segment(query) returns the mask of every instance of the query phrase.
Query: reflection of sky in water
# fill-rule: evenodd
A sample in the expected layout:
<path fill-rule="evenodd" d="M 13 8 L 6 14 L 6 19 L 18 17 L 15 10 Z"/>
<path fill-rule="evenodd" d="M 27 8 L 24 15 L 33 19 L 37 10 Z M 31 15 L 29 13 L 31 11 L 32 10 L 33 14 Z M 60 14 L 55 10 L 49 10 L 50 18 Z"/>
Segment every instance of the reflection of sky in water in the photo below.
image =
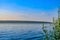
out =
<path fill-rule="evenodd" d="M 34 39 L 35 40 L 36 39 L 37 40 L 37 38 L 40 39 L 40 37 L 43 38 L 40 36 L 43 36 L 42 28 L 42 24 L 36 23 L 32 24 L 34 23 L 27 23 L 15 24 L 11 24 L 5 23 L 7 24 L 0 24 L 0 40 L 6 40 L 4 39 L 8 40 L 12 40 L 12 39 L 17 40 L 21 40 L 25 39 L 23 40 L 27 39 L 25 40 Z M 48 24 L 46 25 L 45 23 L 45 25 L 49 31 L 51 27 L 52 30 L 52 27 Z"/>

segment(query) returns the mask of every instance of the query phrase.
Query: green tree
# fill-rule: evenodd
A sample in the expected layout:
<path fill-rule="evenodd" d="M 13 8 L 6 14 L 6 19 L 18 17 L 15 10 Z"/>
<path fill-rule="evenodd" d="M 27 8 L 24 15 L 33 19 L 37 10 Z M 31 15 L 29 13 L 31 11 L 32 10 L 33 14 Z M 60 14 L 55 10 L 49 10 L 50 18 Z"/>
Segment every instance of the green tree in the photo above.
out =
<path fill-rule="evenodd" d="M 56 40 L 60 40 L 60 19 L 58 18 L 59 19 L 55 21 L 54 24 L 55 25 L 54 30 L 54 39 Z"/>

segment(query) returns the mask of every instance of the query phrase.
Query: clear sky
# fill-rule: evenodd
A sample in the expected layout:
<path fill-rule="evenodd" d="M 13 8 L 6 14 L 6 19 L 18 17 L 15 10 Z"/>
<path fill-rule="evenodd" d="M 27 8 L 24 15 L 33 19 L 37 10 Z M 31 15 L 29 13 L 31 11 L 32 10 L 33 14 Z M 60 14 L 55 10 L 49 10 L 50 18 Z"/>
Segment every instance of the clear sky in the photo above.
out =
<path fill-rule="evenodd" d="M 34 20 L 39 21 L 51 21 L 53 17 L 56 17 L 57 15 L 57 11 L 59 3 L 60 0 L 0 0 L 0 20 L 32 20 L 36 21 Z"/>

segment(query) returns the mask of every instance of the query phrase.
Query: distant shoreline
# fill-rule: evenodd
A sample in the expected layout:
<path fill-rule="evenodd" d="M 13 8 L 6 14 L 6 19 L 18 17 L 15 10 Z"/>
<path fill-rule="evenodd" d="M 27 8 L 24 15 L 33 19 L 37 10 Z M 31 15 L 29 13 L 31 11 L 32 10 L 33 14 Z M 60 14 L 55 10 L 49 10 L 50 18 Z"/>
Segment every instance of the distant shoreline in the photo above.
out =
<path fill-rule="evenodd" d="M 37 21 L 18 21 L 11 20 L 7 21 L 0 21 L 0 23 L 51 23 L 53 22 L 49 22 Z"/>

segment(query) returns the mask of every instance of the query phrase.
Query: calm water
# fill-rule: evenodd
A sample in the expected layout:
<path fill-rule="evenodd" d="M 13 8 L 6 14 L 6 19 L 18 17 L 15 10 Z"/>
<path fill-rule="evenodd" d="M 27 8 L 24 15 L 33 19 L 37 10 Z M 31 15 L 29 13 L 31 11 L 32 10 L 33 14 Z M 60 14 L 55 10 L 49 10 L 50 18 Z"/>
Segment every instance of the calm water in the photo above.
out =
<path fill-rule="evenodd" d="M 44 36 L 45 38 L 43 30 L 42 29 L 42 24 L 40 23 L 12 23 L 14 24 L 10 23 L 0 23 L 0 40 L 44 40 Z M 45 24 L 46 28 L 48 31 L 52 30 L 52 25 L 48 24 Z"/>

